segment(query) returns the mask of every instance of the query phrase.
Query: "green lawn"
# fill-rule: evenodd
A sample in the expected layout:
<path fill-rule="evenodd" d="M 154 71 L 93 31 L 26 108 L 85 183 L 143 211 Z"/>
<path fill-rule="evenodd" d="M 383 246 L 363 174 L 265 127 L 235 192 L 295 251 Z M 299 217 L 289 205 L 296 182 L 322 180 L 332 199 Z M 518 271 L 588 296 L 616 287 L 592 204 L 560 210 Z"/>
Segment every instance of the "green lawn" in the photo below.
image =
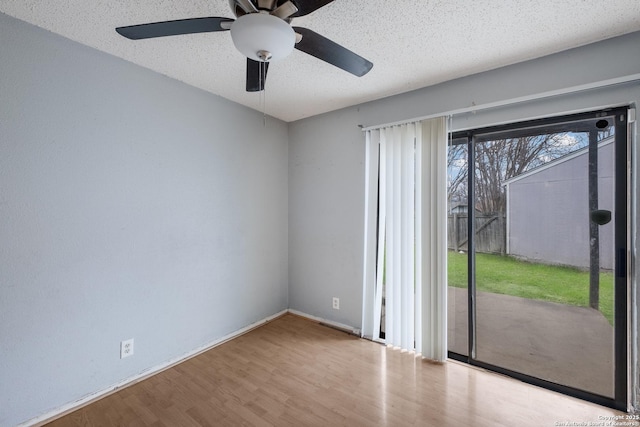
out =
<path fill-rule="evenodd" d="M 476 254 L 476 282 L 477 290 L 487 292 L 516 296 L 531 299 L 556 302 L 564 304 L 588 307 L 589 303 L 589 272 L 572 268 L 530 263 L 517 260 L 511 257 L 487 254 Z M 450 252 L 448 256 L 448 285 L 456 287 L 467 287 L 467 253 Z M 600 273 L 600 310 L 607 319 L 613 325 L 613 273 Z"/>

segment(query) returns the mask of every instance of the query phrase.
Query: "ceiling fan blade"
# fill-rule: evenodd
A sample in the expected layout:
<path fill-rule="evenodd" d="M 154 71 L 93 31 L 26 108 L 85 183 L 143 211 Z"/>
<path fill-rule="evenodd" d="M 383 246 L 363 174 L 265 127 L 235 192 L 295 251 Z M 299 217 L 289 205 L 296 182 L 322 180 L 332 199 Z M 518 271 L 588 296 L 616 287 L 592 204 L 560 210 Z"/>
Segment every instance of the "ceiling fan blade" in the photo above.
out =
<path fill-rule="evenodd" d="M 229 29 L 222 26 L 225 23 L 229 23 L 235 20 L 223 17 L 204 17 L 202 18 L 196 18 L 158 22 L 116 28 L 116 31 L 123 36 L 130 39 L 135 40 L 168 36 L 197 33 L 210 32 L 225 31 Z"/>
<path fill-rule="evenodd" d="M 258 0 L 258 7 L 259 9 L 268 10 L 272 10 L 276 2 L 276 0 Z"/>
<path fill-rule="evenodd" d="M 258 13 L 259 11 L 256 7 L 251 0 L 237 0 L 237 2 L 242 9 L 247 13 Z"/>
<path fill-rule="evenodd" d="M 282 19 L 286 19 L 291 16 L 299 10 L 292 1 L 287 1 L 281 5 L 271 12 L 271 14 L 278 17 Z"/>
<path fill-rule="evenodd" d="M 258 92 L 264 90 L 265 84 L 269 63 L 270 62 L 260 62 L 247 58 L 246 90 L 248 92 Z"/>
<path fill-rule="evenodd" d="M 290 16 L 293 17 L 298 17 L 303 16 L 309 14 L 322 7 L 334 1 L 335 0 L 294 0 L 295 4 L 298 8 L 298 12 Z"/>
<path fill-rule="evenodd" d="M 360 77 L 368 73 L 374 65 L 371 62 L 338 44 L 308 29 L 300 27 L 293 27 L 295 32 L 302 35 L 302 40 L 294 46 L 295 48 L 353 74 Z"/>

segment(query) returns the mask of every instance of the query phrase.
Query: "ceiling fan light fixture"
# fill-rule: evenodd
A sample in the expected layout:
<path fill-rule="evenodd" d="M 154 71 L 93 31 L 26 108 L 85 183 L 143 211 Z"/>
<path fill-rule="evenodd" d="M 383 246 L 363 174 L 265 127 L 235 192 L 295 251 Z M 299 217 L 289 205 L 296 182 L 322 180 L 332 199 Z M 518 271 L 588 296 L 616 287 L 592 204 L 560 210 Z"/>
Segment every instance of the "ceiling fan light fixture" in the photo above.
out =
<path fill-rule="evenodd" d="M 234 44 L 238 51 L 248 58 L 257 61 L 266 62 L 281 59 L 287 56 L 292 52 L 295 42 L 295 33 L 291 26 L 283 20 L 274 16 L 264 13 L 250 13 L 240 17 L 232 24 L 230 32 Z M 268 60 L 265 52 L 271 55 Z"/>

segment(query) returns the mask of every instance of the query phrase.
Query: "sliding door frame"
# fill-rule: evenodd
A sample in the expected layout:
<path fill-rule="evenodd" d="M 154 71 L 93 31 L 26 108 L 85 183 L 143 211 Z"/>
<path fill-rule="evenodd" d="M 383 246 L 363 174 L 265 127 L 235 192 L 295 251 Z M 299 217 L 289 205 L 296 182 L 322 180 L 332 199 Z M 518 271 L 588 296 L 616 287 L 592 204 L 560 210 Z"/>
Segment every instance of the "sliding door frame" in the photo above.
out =
<path fill-rule="evenodd" d="M 532 120 L 453 133 L 450 140 L 466 139 L 468 154 L 468 256 L 468 354 L 464 355 L 448 351 L 449 358 L 503 374 L 528 383 L 605 406 L 627 411 L 628 401 L 628 324 L 629 314 L 628 297 L 630 280 L 628 267 L 629 247 L 629 181 L 630 177 L 628 162 L 629 157 L 628 106 L 583 113 Z M 481 361 L 476 359 L 476 310 L 475 211 L 472 207 L 475 199 L 475 155 L 476 135 L 542 126 L 551 126 L 573 121 L 598 118 L 601 117 L 614 117 L 615 139 L 615 157 L 614 162 L 615 172 L 614 219 L 615 223 L 614 236 L 615 257 L 614 290 L 614 397 L 610 398 L 565 385 L 559 384 Z"/>

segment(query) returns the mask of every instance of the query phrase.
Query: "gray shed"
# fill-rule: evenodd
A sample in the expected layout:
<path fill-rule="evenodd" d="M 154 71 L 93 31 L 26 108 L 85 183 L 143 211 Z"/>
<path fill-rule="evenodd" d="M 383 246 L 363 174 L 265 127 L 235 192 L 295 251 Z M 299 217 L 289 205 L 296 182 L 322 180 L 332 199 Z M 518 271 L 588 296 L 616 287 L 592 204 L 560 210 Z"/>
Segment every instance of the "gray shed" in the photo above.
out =
<path fill-rule="evenodd" d="M 504 182 L 507 203 L 506 214 L 507 254 L 535 262 L 589 268 L 589 260 L 588 160 L 588 148 L 583 148 Z M 600 142 L 598 148 L 598 176 L 599 208 L 613 211 L 614 201 L 614 151 L 613 136 Z M 600 247 L 600 268 L 612 270 L 614 257 L 613 237 L 614 227 L 612 222 L 599 227 Z"/>

